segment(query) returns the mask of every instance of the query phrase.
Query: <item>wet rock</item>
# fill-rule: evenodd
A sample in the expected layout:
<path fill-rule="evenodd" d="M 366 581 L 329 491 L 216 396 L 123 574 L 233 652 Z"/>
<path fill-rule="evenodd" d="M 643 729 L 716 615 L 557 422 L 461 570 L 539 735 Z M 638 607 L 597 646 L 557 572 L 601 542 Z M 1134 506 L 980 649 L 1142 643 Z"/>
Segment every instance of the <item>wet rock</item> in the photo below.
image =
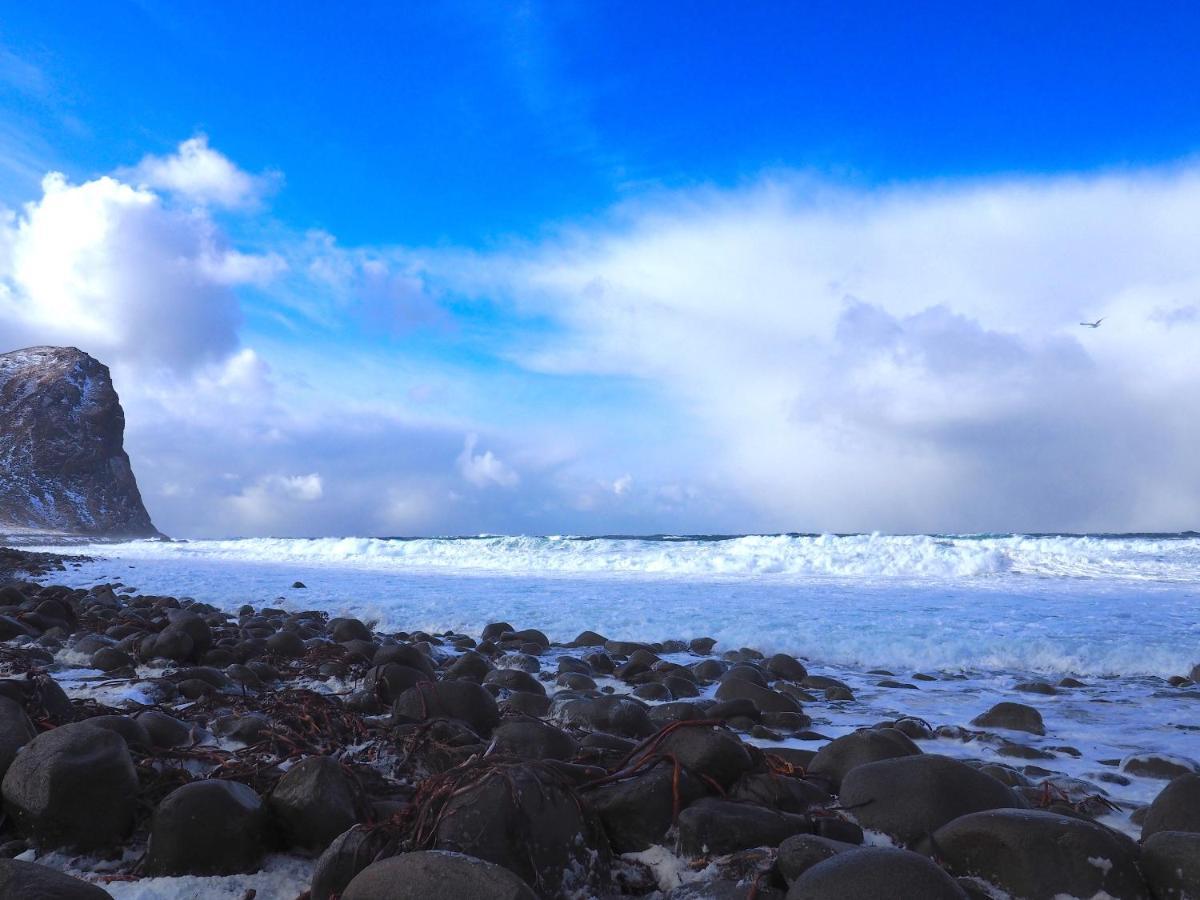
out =
<path fill-rule="evenodd" d="M 160 802 L 153 816 L 145 865 L 148 872 L 154 875 L 223 875 L 257 871 L 264 852 L 264 837 L 268 818 L 266 810 L 257 793 L 247 785 L 219 779 L 191 782 L 175 790 Z"/>
<path fill-rule="evenodd" d="M 432 678 L 424 672 L 406 665 L 395 662 L 369 668 L 364 677 L 364 689 L 371 691 L 385 704 L 392 703 L 407 690 L 422 682 L 432 682 Z"/>
<path fill-rule="evenodd" d="M 1023 704 L 1011 702 L 1000 702 L 971 721 L 972 725 L 984 728 L 998 728 L 1021 731 L 1038 735 L 1045 735 L 1045 728 L 1041 714 L 1037 709 Z"/>
<path fill-rule="evenodd" d="M 753 767 L 754 762 L 744 743 L 725 728 L 708 725 L 692 726 L 678 726 L 659 742 L 657 752 L 674 757 L 681 764 L 693 772 L 707 777 L 724 789 L 730 786 Z"/>
<path fill-rule="evenodd" d="M 286 772 L 270 794 L 269 809 L 288 846 L 316 852 L 323 851 L 332 840 L 355 824 L 366 814 L 359 784 L 331 757 L 310 757 L 300 761 Z"/>
<path fill-rule="evenodd" d="M 368 866 L 353 879 L 342 895 L 342 900 L 427 900 L 434 897 L 452 897 L 458 900 L 536 900 L 537 896 L 525 881 L 504 867 L 460 853 L 432 851 L 419 851 L 390 857 Z"/>
<path fill-rule="evenodd" d="M 333 618 L 326 624 L 326 633 L 336 642 L 340 643 L 354 640 L 370 642 L 373 636 L 369 628 L 360 620 L 356 618 Z"/>
<path fill-rule="evenodd" d="M 818 751 L 808 767 L 809 774 L 820 776 L 828 780 L 835 792 L 839 789 L 846 774 L 856 767 L 867 763 L 907 756 L 921 755 L 921 750 L 905 735 L 895 728 L 860 730 L 833 740 Z"/>
<path fill-rule="evenodd" d="M 148 732 L 142 723 L 128 716 L 114 715 L 102 715 L 85 720 L 86 724 L 111 731 L 120 735 L 129 747 L 148 748 L 154 745 Z"/>
<path fill-rule="evenodd" d="M 786 900 L 877 900 L 885 897 L 889 900 L 967 900 L 967 894 L 949 875 L 924 856 L 904 850 L 873 847 L 853 849 L 838 853 L 804 871 L 791 885 Z"/>
<path fill-rule="evenodd" d="M 517 669 L 496 669 L 489 672 L 483 683 L 511 691 L 538 694 L 545 694 L 545 689 L 541 682 L 528 673 Z"/>
<path fill-rule="evenodd" d="M 790 681 L 801 682 L 808 676 L 806 668 L 794 657 L 782 653 L 772 656 L 766 663 L 766 668 L 771 672 L 779 677 Z"/>
<path fill-rule="evenodd" d="M 1093 897 L 1103 893 L 1124 900 L 1148 900 L 1149 893 L 1137 866 L 1137 845 L 1128 838 L 1092 822 L 1042 811 L 995 810 L 970 814 L 951 822 L 934 832 L 930 846 L 949 872 L 958 876 L 979 878 L 1014 896 L 1036 900 L 1051 900 L 1057 896 Z"/>
<path fill-rule="evenodd" d="M 606 644 L 608 639 L 601 635 L 593 631 L 582 631 L 568 646 L 576 647 L 600 647 Z"/>
<path fill-rule="evenodd" d="M 790 696 L 756 684 L 744 678 L 731 677 L 727 674 L 722 680 L 715 696 L 718 701 L 727 701 L 737 699 L 749 700 L 760 713 L 771 712 L 803 712 L 799 702 Z"/>
<path fill-rule="evenodd" d="M 20 749 L 31 741 L 36 735 L 36 730 L 21 706 L 9 697 L 0 696 L 0 779 L 2 779 Z"/>
<path fill-rule="evenodd" d="M 801 834 L 789 837 L 780 844 L 776 860 L 776 870 L 789 886 L 807 870 L 839 853 L 856 849 L 856 845 L 814 835 Z"/>
<path fill-rule="evenodd" d="M 729 799 L 746 801 L 783 812 L 804 813 L 816 806 L 823 806 L 833 801 L 827 791 L 812 783 L 796 777 L 766 773 L 749 773 L 742 776 L 729 791 Z"/>
<path fill-rule="evenodd" d="M 398 698 L 393 706 L 393 714 L 396 719 L 418 722 L 436 718 L 451 718 L 464 722 L 480 737 L 488 738 L 499 721 L 499 710 L 494 697 L 484 687 L 468 681 L 443 681 L 435 683 L 425 683 L 408 689 Z"/>
<path fill-rule="evenodd" d="M 747 803 L 706 798 L 692 804 L 680 814 L 678 823 L 680 848 L 687 856 L 720 855 L 754 847 L 775 847 L 792 835 L 812 832 L 813 824 L 810 817 L 778 812 Z"/>
<path fill-rule="evenodd" d="M 639 852 L 662 842 L 674 822 L 677 803 L 680 810 L 709 793 L 709 788 L 698 778 L 685 769 L 681 771 L 676 783 L 674 765 L 664 760 L 645 772 L 631 778 L 587 790 L 583 796 L 600 817 L 615 853 Z"/>
<path fill-rule="evenodd" d="M 506 715 L 513 713 L 538 718 L 544 718 L 549 712 L 551 705 L 551 700 L 548 696 L 521 692 L 516 692 L 511 694 L 500 703 L 501 712 Z"/>
<path fill-rule="evenodd" d="M 1197 773 L 1200 767 L 1195 761 L 1187 758 L 1157 753 L 1145 753 L 1128 756 L 1123 760 L 1120 767 L 1123 772 L 1136 776 L 1169 781 L 1181 775 Z"/>
<path fill-rule="evenodd" d="M 154 746 L 162 748 L 172 748 L 192 744 L 192 730 L 188 724 L 163 712 L 156 710 L 146 710 L 138 715 L 135 720 L 143 726 Z"/>
<path fill-rule="evenodd" d="M 1173 779 L 1154 799 L 1145 814 L 1142 830 L 1143 840 L 1161 831 L 1200 832 L 1200 774 L 1186 774 Z"/>
<path fill-rule="evenodd" d="M 494 752 L 511 755 L 521 759 L 547 759 L 570 760 L 579 748 L 576 741 L 566 733 L 537 719 L 530 718 L 523 720 L 508 720 L 496 727 L 493 733 Z"/>
<path fill-rule="evenodd" d="M 824 689 L 823 694 L 824 698 L 829 701 L 853 701 L 855 698 L 851 689 L 845 686 L 837 685 L 839 686 L 831 686 Z"/>
<path fill-rule="evenodd" d="M 343 895 L 348 884 L 362 871 L 374 862 L 391 844 L 392 838 L 386 830 L 360 825 L 356 825 L 337 837 L 321 855 L 314 868 L 308 900 L 332 900 Z"/>
<path fill-rule="evenodd" d="M 111 895 L 103 889 L 55 870 L 46 865 L 9 859 L 0 859 L 0 897 L 16 900 L 111 900 Z"/>
<path fill-rule="evenodd" d="M 843 778 L 839 800 L 842 806 L 853 811 L 854 816 L 863 827 L 885 833 L 903 845 L 909 846 L 951 821 L 969 813 L 1001 808 L 1023 808 L 1026 804 L 1011 788 L 966 763 L 944 756 L 923 754 L 868 763 L 853 768 Z"/>
<path fill-rule="evenodd" d="M 90 666 L 106 673 L 133 667 L 134 659 L 127 653 L 114 647 L 103 647 L 91 655 Z"/>
<path fill-rule="evenodd" d="M 555 704 L 553 715 L 557 723 L 570 727 L 578 727 L 590 731 L 601 731 L 623 737 L 636 738 L 646 737 L 655 731 L 645 705 L 631 698 L 614 696 L 589 699 L 574 699 Z"/>
<path fill-rule="evenodd" d="M 425 674 L 429 680 L 434 680 L 436 676 L 434 667 L 429 657 L 414 645 L 410 644 L 383 644 L 376 652 L 372 660 L 373 666 L 384 666 L 391 663 L 402 665 L 419 671 Z"/>
<path fill-rule="evenodd" d="M 527 764 L 501 764 L 484 771 L 477 779 L 457 788 L 442 810 L 435 838 L 436 849 L 460 852 L 504 866 L 544 896 L 558 896 L 574 891 L 598 895 L 609 886 L 611 851 L 599 817 L 564 784 Z"/>
<path fill-rule="evenodd" d="M 1014 690 L 1041 695 L 1056 695 L 1058 692 L 1054 686 L 1044 682 L 1025 682 L 1014 685 Z"/>
<path fill-rule="evenodd" d="M 118 734 L 83 723 L 65 725 L 36 736 L 14 759 L 5 776 L 2 789 L 5 809 L 14 819 L 21 832 L 42 848 L 63 847 L 87 851 L 115 845 L 129 833 L 134 819 L 138 781 L 126 743 Z"/>
<path fill-rule="evenodd" d="M 1159 831 L 1143 842 L 1141 858 L 1141 869 L 1156 900 L 1192 900 L 1200 897 L 1200 833 L 1173 831 Z"/>
<path fill-rule="evenodd" d="M 468 650 L 463 653 L 448 666 L 445 671 L 446 678 L 451 679 L 469 680 L 480 684 L 492 668 L 489 661 L 475 650 Z"/>
<path fill-rule="evenodd" d="M 294 631 L 280 631 L 266 639 L 266 648 L 269 653 L 283 659 L 294 659 L 304 656 L 307 649 L 302 638 Z"/>

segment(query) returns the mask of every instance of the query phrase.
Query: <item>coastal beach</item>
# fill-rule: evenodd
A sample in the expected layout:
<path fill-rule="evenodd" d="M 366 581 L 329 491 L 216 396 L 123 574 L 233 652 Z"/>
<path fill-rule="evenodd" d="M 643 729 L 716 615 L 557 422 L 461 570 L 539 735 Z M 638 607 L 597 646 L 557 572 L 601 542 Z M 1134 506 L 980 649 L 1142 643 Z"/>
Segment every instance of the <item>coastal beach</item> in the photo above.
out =
<path fill-rule="evenodd" d="M 10 676 L 47 671 L 69 696 L 76 718 L 168 714 L 186 724 L 179 756 L 130 743 L 144 790 L 148 769 L 238 780 L 270 798 L 291 766 L 313 755 L 339 759 L 364 797 L 349 818 L 401 842 L 371 858 L 417 849 L 408 818 L 428 778 L 493 757 L 498 729 L 548 729 L 500 754 L 507 765 L 546 757 L 540 740 L 562 745 L 551 756 L 581 768 L 572 789 L 586 806 L 592 790 L 649 776 L 628 768 L 636 748 L 691 720 L 754 753 L 759 769 L 805 798 L 739 794 L 738 803 L 793 820 L 751 824 L 699 805 L 712 822 L 679 817 L 704 796 L 725 797 L 734 785 L 700 791 L 660 824 L 603 816 L 604 871 L 584 866 L 567 885 L 563 858 L 522 874 L 540 896 L 782 896 L 805 869 L 791 861 L 804 834 L 874 847 L 913 848 L 962 815 L 990 809 L 1039 809 L 1096 826 L 1135 860 L 1148 809 L 1171 779 L 1196 771 L 1196 590 L 1186 577 L 1200 546 L 1196 535 L 1088 536 L 781 536 L 712 538 L 533 538 L 256 540 L 98 544 L 68 548 L 82 557 L 39 576 L 40 583 L 65 585 L 81 611 L 103 606 L 112 620 L 145 622 L 120 641 L 82 628 L 67 636 L 10 638 Z M 124 834 L 120 858 L 31 851 L 21 855 L 103 885 L 113 897 L 295 896 L 329 876 L 325 849 L 272 835 L 246 873 L 208 877 L 147 871 L 145 853 L 156 826 L 139 814 Z M 986 786 L 1013 795 L 924 822 L 921 804 L 896 812 L 855 809 L 839 781 L 863 763 L 919 756 L 957 767 L 940 790 L 955 792 L 963 771 L 987 774 Z M 388 709 L 423 679 L 481 684 L 499 705 L 493 722 L 456 721 L 451 756 L 432 763 L 406 741 L 433 710 Z M 153 630 L 196 603 L 216 644 L 173 660 L 155 656 Z M 934 855 L 963 890 L 1013 889 L 1020 876 Z M 298 737 L 291 707 L 301 696 L 339 724 Z M 1145 878 L 1131 861 L 1135 881 L 1117 865 L 1113 881 L 1079 882 L 1082 898 L 1105 886 L 1113 897 Z M 273 678 L 250 687 L 244 677 L 255 635 Z M 415 651 L 428 674 L 385 672 L 389 646 L 398 658 Z M 615 698 L 634 723 L 570 709 Z M 722 834 L 725 844 L 701 850 L 695 830 Z M 879 735 L 897 735 L 902 747 L 874 747 Z M 171 614 L 124 619 L 129 608 Z M 707 761 L 683 772 L 711 779 Z"/>

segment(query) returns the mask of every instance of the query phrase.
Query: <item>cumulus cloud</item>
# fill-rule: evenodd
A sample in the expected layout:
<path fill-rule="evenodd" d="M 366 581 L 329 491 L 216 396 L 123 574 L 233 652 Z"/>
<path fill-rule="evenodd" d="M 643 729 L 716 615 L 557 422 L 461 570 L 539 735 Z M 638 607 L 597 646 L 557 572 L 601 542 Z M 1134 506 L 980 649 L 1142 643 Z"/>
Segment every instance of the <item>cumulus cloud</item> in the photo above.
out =
<path fill-rule="evenodd" d="M 146 155 L 130 172 L 130 179 L 140 186 L 174 194 L 196 204 L 238 209 L 254 208 L 278 179 L 278 175 L 252 175 L 242 170 L 224 155 L 209 146 L 207 136 L 198 135 L 181 143 L 175 153 L 165 156 Z"/>
<path fill-rule="evenodd" d="M 278 259 L 237 252 L 205 212 L 174 210 L 155 192 L 106 176 L 76 186 L 56 172 L 44 178 L 43 196 L 0 222 L 0 338 L 6 346 L 24 343 L 75 343 L 101 357 L 127 364 L 138 363 L 184 373 L 203 363 L 220 360 L 237 349 L 241 312 L 234 288 L 243 283 L 263 284 L 280 265 Z"/>
<path fill-rule="evenodd" d="M 469 434 L 465 440 L 463 448 L 457 459 L 458 468 L 463 478 L 473 485 L 480 488 L 496 485 L 510 488 L 516 486 L 520 480 L 518 474 L 509 466 L 501 460 L 490 450 L 480 453 L 474 453 L 479 440 L 477 434 Z"/>
<path fill-rule="evenodd" d="M 511 351 L 524 365 L 546 374 L 634 377 L 660 390 L 706 430 L 699 446 L 678 445 L 679 472 L 713 474 L 755 510 L 739 528 L 931 530 L 1193 528 L 1200 478 L 1188 449 L 1200 435 L 1193 417 L 1182 414 L 1179 398 L 1200 391 L 1200 368 L 1185 333 L 1192 299 L 1199 294 L 1200 168 L 1186 166 L 1152 171 L 863 189 L 834 187 L 806 177 L 769 179 L 748 188 L 691 192 L 624 206 L 604 225 L 567 230 L 546 242 L 489 255 L 447 254 L 440 274 L 476 297 L 507 297 L 516 315 L 555 322 L 550 339 L 524 335 Z M 658 491 L 666 503 L 686 495 L 667 486 Z M 1107 319 L 1095 332 L 1077 325 L 1101 316 Z"/>

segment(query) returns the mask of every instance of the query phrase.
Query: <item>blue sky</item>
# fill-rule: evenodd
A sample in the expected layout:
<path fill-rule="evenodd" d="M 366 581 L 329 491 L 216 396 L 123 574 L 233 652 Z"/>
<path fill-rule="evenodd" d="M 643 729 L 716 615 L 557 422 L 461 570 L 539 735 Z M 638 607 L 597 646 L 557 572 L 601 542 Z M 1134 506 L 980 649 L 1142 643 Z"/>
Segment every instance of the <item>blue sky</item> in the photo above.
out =
<path fill-rule="evenodd" d="M 1195 524 L 1200 485 L 1185 462 L 1195 429 L 1172 401 L 1197 375 L 1187 350 L 1196 337 L 1195 154 L 1200 143 L 1200 11 L 1188 4 L 757 4 L 360 4 L 356 5 L 142 3 L 17 5 L 0 21 L 0 206 L 11 211 L 0 244 L 0 340 L 76 342 L 111 364 L 128 411 L 130 451 L 157 524 L 173 534 L 1185 528 Z M 1112 330 L 1083 335 L 1077 322 L 1108 313 Z M 1102 391 L 1105 409 L 1079 408 Z"/>

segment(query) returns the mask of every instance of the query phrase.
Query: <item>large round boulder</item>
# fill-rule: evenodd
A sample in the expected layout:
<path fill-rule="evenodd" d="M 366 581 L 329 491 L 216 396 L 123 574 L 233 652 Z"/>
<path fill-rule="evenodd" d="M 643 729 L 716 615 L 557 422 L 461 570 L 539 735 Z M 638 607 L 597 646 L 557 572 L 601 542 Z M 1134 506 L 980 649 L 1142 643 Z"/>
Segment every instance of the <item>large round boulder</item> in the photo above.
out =
<path fill-rule="evenodd" d="M 485 688 L 473 682 L 454 680 L 445 680 L 438 682 L 425 682 L 405 690 L 393 703 L 393 715 L 397 721 L 424 721 L 440 718 L 456 719 L 464 723 L 480 737 L 489 737 L 499 721 L 499 710 L 494 696 Z"/>
<path fill-rule="evenodd" d="M 1200 832 L 1200 774 L 1186 774 L 1173 779 L 1153 800 L 1143 822 L 1142 831 L 1143 840 L 1161 831 Z"/>
<path fill-rule="evenodd" d="M 360 787 L 352 776 L 345 771 L 339 763 L 330 757 L 318 756 L 304 759 L 290 768 L 277 783 L 269 798 L 269 809 L 287 844 L 309 852 L 322 852 L 337 837 L 363 818 L 366 810 Z"/>
<path fill-rule="evenodd" d="M 1045 735 L 1045 727 L 1041 714 L 1036 708 L 1023 704 L 1008 701 L 998 703 L 972 720 L 970 724 L 983 728 L 997 728 L 1020 731 L 1037 735 Z"/>
<path fill-rule="evenodd" d="M 111 895 L 99 887 L 60 872 L 45 865 L 11 859 L 0 859 L 0 897 L 15 900 L 111 900 Z"/>
<path fill-rule="evenodd" d="M 1094 822 L 1043 811 L 1013 810 L 995 810 L 964 815 L 935 831 L 928 848 L 940 859 L 947 870 L 956 875 L 980 879 L 1013 896 L 1034 900 L 1049 900 L 1061 896 L 1088 898 L 1104 894 L 1122 900 L 1149 900 L 1150 894 L 1138 869 L 1138 846 L 1130 839 Z"/>
<path fill-rule="evenodd" d="M 213 779 L 190 783 L 175 790 L 161 801 L 154 813 L 145 864 L 148 872 L 155 875 L 225 875 L 257 871 L 264 852 L 264 838 L 268 817 L 261 799 L 251 787 L 232 781 Z"/>
<path fill-rule="evenodd" d="M 678 822 L 679 842 L 682 851 L 686 856 L 721 855 L 756 847 L 775 847 L 793 835 L 813 832 L 813 820 L 807 816 L 784 813 L 747 803 L 709 798 L 704 798 L 690 805 L 680 814 Z"/>
<path fill-rule="evenodd" d="M 120 842 L 130 831 L 135 816 L 138 779 L 125 740 L 115 732 L 79 723 L 64 725 L 35 737 L 15 758 L 3 780 L 2 790 L 5 808 L 23 834 L 41 848 L 65 847 L 84 851 L 108 847 Z"/>
<path fill-rule="evenodd" d="M 0 779 L 2 779 L 20 749 L 31 741 L 37 733 L 32 723 L 20 704 L 5 696 L 0 696 Z"/>
<path fill-rule="evenodd" d="M 572 699 L 555 704 L 554 717 L 561 725 L 581 728 L 587 731 L 602 732 L 629 738 L 642 738 L 654 733 L 655 728 L 649 717 L 647 707 L 639 701 L 628 697 L 610 696 L 609 697 Z"/>
<path fill-rule="evenodd" d="M 786 896 L 788 900 L 898 900 L 967 900 L 967 895 L 954 879 L 930 860 L 916 853 L 897 849 L 870 847 L 833 853 L 829 858 L 808 868 L 793 881 Z"/>
<path fill-rule="evenodd" d="M 679 725 L 658 744 L 655 752 L 671 757 L 696 774 L 710 779 L 723 789 L 727 789 L 754 766 L 754 762 L 745 744 L 729 730 L 721 726 Z"/>
<path fill-rule="evenodd" d="M 820 776 L 829 782 L 834 791 L 839 790 L 844 777 L 857 766 L 886 759 L 917 755 L 922 752 L 907 735 L 894 728 L 860 730 L 833 740 L 818 751 L 807 770 L 810 775 Z"/>
<path fill-rule="evenodd" d="M 1200 897 L 1200 833 L 1171 831 L 1159 831 L 1144 842 L 1141 857 L 1141 868 L 1156 900 L 1192 900 Z"/>
<path fill-rule="evenodd" d="M 537 896 L 524 881 L 511 871 L 493 863 L 459 853 L 435 851 L 419 851 L 390 857 L 366 867 L 351 881 L 342 895 L 342 900 L 424 900 L 435 897 L 452 897 L 458 900 L 536 900 Z"/>
<path fill-rule="evenodd" d="M 506 867 L 544 896 L 559 896 L 571 893 L 604 894 L 610 879 L 611 851 L 601 823 L 595 812 L 580 800 L 568 784 L 548 773 L 542 766 L 519 763 L 498 763 L 472 774 L 456 788 L 442 809 L 434 839 L 435 848 L 463 853 Z"/>
<path fill-rule="evenodd" d="M 943 756 L 923 754 L 867 763 L 853 768 L 843 779 L 839 799 L 842 806 L 853 811 L 854 816 L 863 827 L 884 833 L 907 847 L 951 821 L 969 813 L 1000 808 L 1022 808 L 1027 805 L 1013 790 L 996 779 L 960 761 Z"/>

